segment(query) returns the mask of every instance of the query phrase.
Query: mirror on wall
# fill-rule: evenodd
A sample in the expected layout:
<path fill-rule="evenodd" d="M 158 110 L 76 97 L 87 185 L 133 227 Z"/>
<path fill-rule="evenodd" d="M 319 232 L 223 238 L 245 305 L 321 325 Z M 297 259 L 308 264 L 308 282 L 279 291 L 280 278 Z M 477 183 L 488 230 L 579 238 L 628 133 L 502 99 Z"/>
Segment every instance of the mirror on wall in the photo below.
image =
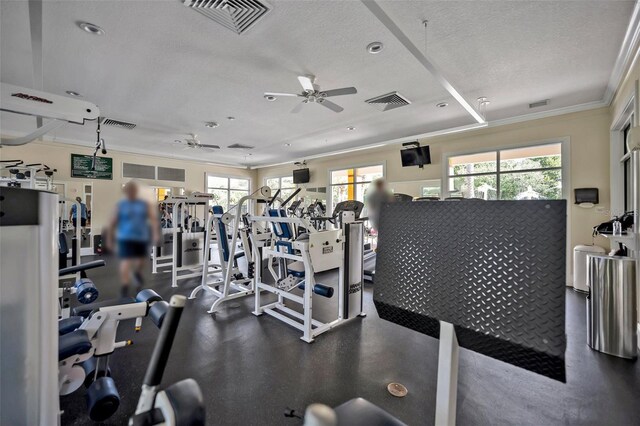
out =
<path fill-rule="evenodd" d="M 428 180 L 402 181 L 400 182 L 388 182 L 389 189 L 395 194 L 406 194 L 414 198 L 429 197 L 434 197 L 441 198 L 441 179 L 430 179 Z"/>

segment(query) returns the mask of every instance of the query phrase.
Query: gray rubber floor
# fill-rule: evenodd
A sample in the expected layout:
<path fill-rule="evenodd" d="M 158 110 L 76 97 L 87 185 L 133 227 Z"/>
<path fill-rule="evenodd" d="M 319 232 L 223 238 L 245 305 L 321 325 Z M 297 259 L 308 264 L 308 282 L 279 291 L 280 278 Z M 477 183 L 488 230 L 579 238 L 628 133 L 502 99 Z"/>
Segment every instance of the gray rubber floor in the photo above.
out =
<path fill-rule="evenodd" d="M 359 319 L 324 334 L 311 344 L 301 341 L 299 331 L 268 316 L 256 317 L 251 314 L 253 298 L 247 298 L 232 302 L 214 317 L 205 312 L 213 301 L 210 295 L 188 301 L 163 381 L 166 385 L 190 376 L 197 380 L 205 396 L 208 425 L 299 425 L 302 421 L 283 417 L 286 407 L 302 410 L 313 401 L 335 406 L 359 395 L 380 406 L 410 425 L 433 425 L 437 368 L 438 341 L 379 319 L 372 302 L 372 287 L 368 286 L 365 296 L 366 318 Z M 640 367 L 638 363 L 597 353 L 586 347 L 585 297 L 567 289 L 567 384 L 561 383 L 463 349 L 460 353 L 458 425 L 640 425 Z M 110 364 L 122 401 L 119 411 L 105 424 L 125 424 L 135 408 L 146 366 L 158 331 L 150 321 L 145 320 L 142 332 L 135 334 L 131 322 L 122 322 L 119 331 L 121 338 L 133 338 L 135 345 L 117 350 L 112 357 Z M 86 412 L 84 387 L 61 399 L 63 425 L 83 425 L 91 423 Z M 106 258 L 109 266 L 91 272 L 90 276 L 100 288 L 102 300 L 118 294 L 117 266 L 115 259 Z M 154 288 L 166 299 L 175 293 L 187 295 L 198 283 L 194 281 L 185 283 L 178 289 L 171 289 L 169 274 L 148 275 L 145 287 Z M 409 394 L 403 398 L 395 398 L 386 392 L 388 382 L 400 382 L 408 388 Z M 333 307 L 325 301 L 314 308 L 325 310 Z M 328 276 L 324 284 L 332 284 Z"/>

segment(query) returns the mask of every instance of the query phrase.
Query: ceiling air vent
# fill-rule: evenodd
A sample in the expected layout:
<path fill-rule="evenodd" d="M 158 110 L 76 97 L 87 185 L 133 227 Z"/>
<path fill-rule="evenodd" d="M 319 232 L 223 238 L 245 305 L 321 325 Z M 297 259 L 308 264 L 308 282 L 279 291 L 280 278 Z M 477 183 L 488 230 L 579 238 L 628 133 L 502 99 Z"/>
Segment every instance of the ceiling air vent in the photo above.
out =
<path fill-rule="evenodd" d="M 183 0 L 183 4 L 202 14 L 228 29 L 232 30 L 238 34 L 242 34 L 251 27 L 270 10 L 270 6 L 261 1 L 255 0 Z"/>
<path fill-rule="evenodd" d="M 397 92 L 392 92 L 377 97 L 366 100 L 365 102 L 369 104 L 382 111 L 386 111 L 408 105 L 412 103 L 402 95 Z"/>
<path fill-rule="evenodd" d="M 237 143 L 235 144 L 229 145 L 228 148 L 233 149 L 244 149 L 248 150 L 256 148 L 253 146 L 245 145 Z"/>
<path fill-rule="evenodd" d="M 136 127 L 136 124 L 126 122 L 112 119 L 108 118 L 103 118 L 101 122 L 101 124 L 107 126 L 111 126 L 126 129 L 132 129 Z"/>
<path fill-rule="evenodd" d="M 549 104 L 549 99 L 544 100 L 535 102 L 529 104 L 529 107 L 530 109 L 545 106 Z"/>

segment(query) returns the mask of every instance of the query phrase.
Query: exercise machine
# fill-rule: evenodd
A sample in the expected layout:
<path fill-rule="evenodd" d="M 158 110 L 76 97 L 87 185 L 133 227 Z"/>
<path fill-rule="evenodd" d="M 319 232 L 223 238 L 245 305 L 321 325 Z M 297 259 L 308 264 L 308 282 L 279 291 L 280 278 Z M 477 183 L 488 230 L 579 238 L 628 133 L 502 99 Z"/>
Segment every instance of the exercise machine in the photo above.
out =
<path fill-rule="evenodd" d="M 235 214 L 224 213 L 221 206 L 213 206 L 213 212 L 206 225 L 205 241 L 216 241 L 217 255 L 220 268 L 211 269 L 207 257 L 209 253 L 205 252 L 202 261 L 201 284 L 191 292 L 189 298 L 194 300 L 201 291 L 214 294 L 215 299 L 208 312 L 215 313 L 224 302 L 254 294 L 255 289 L 252 277 L 250 277 L 255 260 L 250 258 L 249 228 L 240 229 L 240 225 L 244 223 L 242 216 L 243 207 L 252 201 L 263 201 L 271 199 L 271 191 L 269 187 L 265 186 L 251 194 L 241 198 L 235 208 Z M 246 277 L 238 268 L 238 261 L 242 256 L 247 258 L 248 268 Z M 238 247 L 238 237 L 242 242 L 242 251 Z M 245 255 L 249 251 L 249 256 Z M 210 282 L 211 277 L 214 281 Z"/>
<path fill-rule="evenodd" d="M 146 372 L 141 393 L 134 416 L 129 419 L 129 426 L 148 426 L 155 425 L 178 426 L 203 426 L 206 420 L 203 398 L 200 388 L 194 379 L 184 379 L 162 390 L 159 389 L 162 378 L 186 300 L 185 296 L 175 295 L 170 300 L 167 314 L 163 324 Z"/>
<path fill-rule="evenodd" d="M 116 335 L 120 321 L 131 319 L 135 319 L 135 332 L 140 331 L 143 317 L 148 316 L 156 326 L 161 327 L 169 305 L 154 290 L 146 289 L 139 292 L 135 299 L 125 298 L 81 306 L 73 309 L 73 316 L 59 322 L 59 347 L 58 351 L 59 391 L 60 395 L 67 395 L 75 391 L 84 384 L 87 388 L 87 401 L 89 416 L 93 421 L 104 421 L 113 415 L 118 409 L 120 398 L 109 368 L 109 356 L 117 349 L 133 344 L 131 339 L 117 341 Z M 71 270 L 82 269 L 83 265 L 68 268 Z"/>
<path fill-rule="evenodd" d="M 248 219 L 253 223 L 268 223 L 273 231 L 260 233 L 260 239 L 254 232 L 250 236 L 254 259 L 260 259 L 266 254 L 268 270 L 274 282 L 270 284 L 262 281 L 262 267 L 255 268 L 255 306 L 254 315 L 258 316 L 265 313 L 302 331 L 302 340 L 309 343 L 317 336 L 350 320 L 365 315 L 362 309 L 363 287 L 362 268 L 363 224 L 358 222 L 344 224 L 344 229 L 317 231 L 308 219 L 287 217 L 284 209 L 268 209 L 268 216 L 253 216 Z M 322 322 L 313 317 L 313 295 L 331 298 L 337 293 L 337 310 L 336 318 L 328 322 Z M 337 292 L 333 288 L 316 282 L 315 273 L 330 270 L 338 268 L 339 280 Z M 267 292 L 277 296 L 277 301 L 264 304 L 261 292 Z M 306 233 L 297 235 L 296 229 L 306 229 Z M 293 293 L 294 288 L 302 290 L 302 295 Z M 290 304 L 298 304 L 299 310 L 293 309 Z M 274 260 L 278 265 L 278 272 L 273 268 Z"/>
<path fill-rule="evenodd" d="M 16 138 L 0 138 L 0 145 L 18 146 L 26 144 L 41 137 L 45 134 L 67 123 L 73 123 L 82 125 L 88 120 L 97 120 L 100 114 L 99 108 L 94 104 L 89 102 L 13 85 L 5 83 L 0 83 L 0 111 L 8 112 L 37 117 L 39 120 L 44 119 L 50 120 L 45 125 L 40 125 L 36 130 L 25 136 Z"/>
<path fill-rule="evenodd" d="M 59 412 L 57 368 L 55 355 L 58 351 L 57 326 L 57 290 L 55 283 L 58 275 L 57 218 L 58 195 L 49 192 L 22 188 L 0 187 L 0 311 L 0 393 L 0 425 L 31 425 L 46 426 L 58 423 Z"/>

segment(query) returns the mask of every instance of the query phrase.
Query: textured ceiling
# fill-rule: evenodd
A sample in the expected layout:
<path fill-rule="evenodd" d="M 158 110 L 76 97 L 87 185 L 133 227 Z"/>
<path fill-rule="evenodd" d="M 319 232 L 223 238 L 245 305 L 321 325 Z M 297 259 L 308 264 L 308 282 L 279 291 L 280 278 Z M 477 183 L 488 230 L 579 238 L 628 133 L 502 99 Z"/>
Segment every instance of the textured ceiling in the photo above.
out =
<path fill-rule="evenodd" d="M 359 1 L 268 1 L 273 10 L 248 31 L 240 36 L 173 0 L 167 1 L 45 1 L 43 12 L 43 47 L 44 91 L 65 95 L 66 90 L 75 90 L 100 107 L 103 116 L 138 124 L 134 131 L 103 127 L 103 135 L 112 148 L 221 163 L 262 165 L 474 123 L 472 119 Z M 492 100 L 487 112 L 488 121 L 602 100 L 633 8 L 633 1 L 492 1 L 381 1 L 381 6 L 419 48 L 424 48 L 425 38 L 422 20 L 429 19 L 427 55 L 472 104 L 481 94 Z M 2 1 L 0 8 L 0 80 L 14 85 L 34 87 L 27 1 Z M 296 76 L 312 73 L 323 90 L 355 85 L 359 94 L 333 98 L 345 110 L 338 114 L 318 105 L 306 105 L 298 115 L 289 113 L 299 100 L 282 97 L 271 103 L 263 99 L 263 91 L 300 92 Z M 56 140 L 93 145 L 96 127 L 90 122 L 86 126 L 66 125 L 52 133 Z M 397 90 L 413 102 L 408 106 L 383 113 L 364 103 L 366 99 Z M 23 133 L 35 127 L 35 119 L 3 113 L 0 117 L 3 133 Z M 202 143 L 222 145 L 221 151 L 186 150 L 173 141 L 197 132 Z M 85 21 L 100 25 L 107 33 L 101 37 L 84 33 L 75 23 Z M 376 56 L 367 53 L 364 46 L 373 41 L 382 41 L 386 48 Z M 252 155 L 225 147 L 235 143 L 253 145 Z M 549 106 L 530 110 L 527 103 L 550 98 Z M 219 128 L 204 128 L 205 121 L 218 121 Z M 450 103 L 446 109 L 434 107 L 441 100 Z"/>

